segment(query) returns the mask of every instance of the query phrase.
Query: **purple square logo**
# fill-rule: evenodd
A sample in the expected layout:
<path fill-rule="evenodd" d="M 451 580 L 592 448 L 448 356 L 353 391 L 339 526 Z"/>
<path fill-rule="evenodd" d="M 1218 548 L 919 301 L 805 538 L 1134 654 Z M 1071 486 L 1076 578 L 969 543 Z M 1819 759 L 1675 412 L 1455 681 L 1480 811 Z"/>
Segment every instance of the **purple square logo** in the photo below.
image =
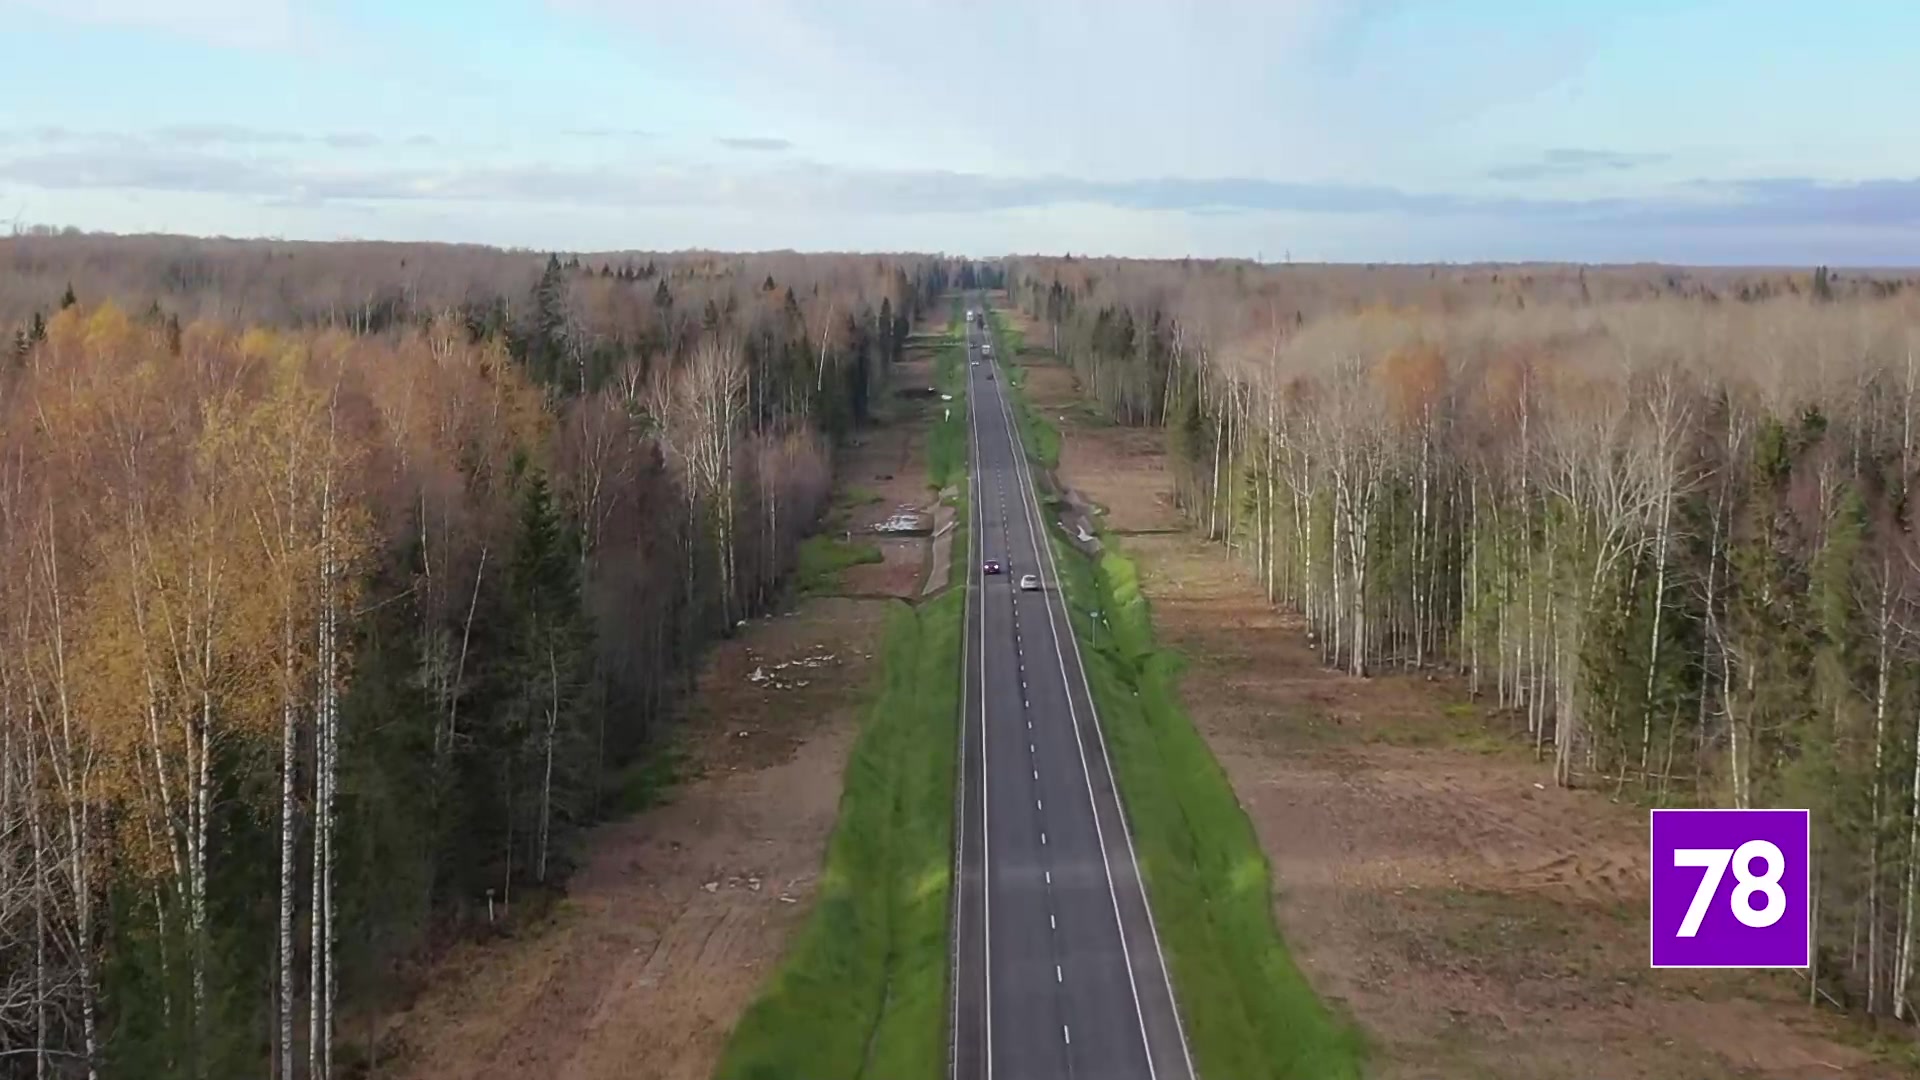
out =
<path fill-rule="evenodd" d="M 1809 906 L 1810 874 L 1808 810 L 1658 809 L 1651 811 L 1650 861 L 1651 966 L 1655 968 L 1806 968 L 1810 962 Z"/>

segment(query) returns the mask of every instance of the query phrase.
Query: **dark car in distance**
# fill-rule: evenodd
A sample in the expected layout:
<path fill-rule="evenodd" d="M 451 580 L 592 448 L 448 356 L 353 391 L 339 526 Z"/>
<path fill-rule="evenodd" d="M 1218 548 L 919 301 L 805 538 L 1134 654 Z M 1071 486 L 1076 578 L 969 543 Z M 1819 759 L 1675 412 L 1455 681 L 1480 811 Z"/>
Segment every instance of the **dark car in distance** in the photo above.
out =
<path fill-rule="evenodd" d="M 999 574 L 1003 572 L 1003 568 L 1000 562 L 996 560 L 987 560 L 983 565 L 983 573 L 993 575 Z"/>

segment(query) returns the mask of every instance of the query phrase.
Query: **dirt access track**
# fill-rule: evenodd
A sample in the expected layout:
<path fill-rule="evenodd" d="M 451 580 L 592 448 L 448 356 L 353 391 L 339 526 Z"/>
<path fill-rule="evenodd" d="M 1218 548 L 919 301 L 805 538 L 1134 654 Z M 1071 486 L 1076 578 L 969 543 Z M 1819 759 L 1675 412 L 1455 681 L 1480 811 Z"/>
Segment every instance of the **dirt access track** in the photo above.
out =
<path fill-rule="evenodd" d="M 1646 811 L 1592 792 L 1555 790 L 1547 767 L 1455 681 L 1406 674 L 1356 680 L 1320 667 L 1297 620 L 1274 610 L 1222 550 L 1181 530 L 1160 432 L 1107 425 L 1085 406 L 1071 372 L 1037 351 L 1022 357 L 1033 404 L 1063 430 L 1060 480 L 1104 509 L 1099 517 L 1121 552 L 1137 561 L 1160 641 L 1188 659 L 1181 696 L 1251 817 L 1272 867 L 1278 923 L 1299 966 L 1324 998 L 1351 1016 L 1370 1037 L 1372 1074 L 1383 1078 L 1678 1080 L 1913 1077 L 1914 1071 L 1876 1055 L 1859 1025 L 1804 1004 L 1805 985 L 1793 973 L 1657 972 L 1647 967 Z M 1047 336 L 1014 317 L 1034 343 Z"/>
<path fill-rule="evenodd" d="M 703 1080 L 712 1074 L 728 1035 L 809 909 L 841 793 L 842 770 L 875 676 L 889 597 L 920 595 L 930 540 L 918 537 L 880 540 L 883 561 L 844 570 L 837 595 L 813 596 L 786 613 L 754 621 L 709 652 L 677 733 L 684 780 L 661 806 L 597 829 L 580 845 L 581 867 L 550 917 L 489 945 L 460 945 L 434 967 L 410 1009 L 386 1020 L 378 1075 L 460 1080 Z M 930 505 L 923 440 L 935 407 L 894 401 L 886 418 L 838 457 L 833 528 L 859 531 L 903 504 Z M 916 387 L 932 376 L 931 357 L 910 354 L 892 384 Z"/>

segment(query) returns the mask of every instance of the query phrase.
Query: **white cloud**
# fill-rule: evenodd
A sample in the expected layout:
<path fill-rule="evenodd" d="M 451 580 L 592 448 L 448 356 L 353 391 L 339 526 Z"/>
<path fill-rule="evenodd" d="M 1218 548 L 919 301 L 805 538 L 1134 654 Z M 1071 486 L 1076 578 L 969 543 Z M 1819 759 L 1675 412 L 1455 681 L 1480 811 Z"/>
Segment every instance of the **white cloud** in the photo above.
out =
<path fill-rule="evenodd" d="M 1114 3 L 1109 0 L 1052 0 L 1045 4 L 986 0 L 958 6 L 926 0 L 867 0 L 827 5 L 798 0 L 717 0 L 700 4 L 658 4 L 640 0 L 547 0 L 558 9 L 606 18 L 662 56 L 700 58 L 684 75 L 702 83 L 703 96 L 753 104 L 798 142 L 849 163 L 1009 172 L 1063 172 L 1104 177 L 1153 172 L 1299 175 L 1326 147 L 1345 140 L 1327 121 L 1330 103 L 1298 93 L 1300 60 L 1311 48 L 1383 6 L 1376 0 L 1211 0 L 1203 4 Z"/>

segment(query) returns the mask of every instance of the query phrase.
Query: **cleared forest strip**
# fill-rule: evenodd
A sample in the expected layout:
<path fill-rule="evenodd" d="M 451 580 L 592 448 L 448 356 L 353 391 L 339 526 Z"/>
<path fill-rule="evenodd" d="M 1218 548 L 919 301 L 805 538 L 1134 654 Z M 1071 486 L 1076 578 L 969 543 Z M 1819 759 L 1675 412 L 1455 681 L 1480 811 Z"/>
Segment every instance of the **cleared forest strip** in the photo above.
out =
<path fill-rule="evenodd" d="M 581 846 L 581 866 L 548 917 L 517 925 L 502 937 L 460 946 L 422 975 L 423 993 L 400 1015 L 386 1019 L 363 1055 L 373 1076 L 496 1080 L 532 1075 L 581 1080 L 708 1080 L 731 1028 L 806 917 L 840 796 L 842 772 L 880 663 L 889 602 L 823 597 L 805 600 L 791 613 L 755 620 L 711 652 L 675 730 L 680 777 L 657 806 L 594 829 Z M 347 1025 L 357 1053 L 363 1037 L 359 1025 Z M 755 682 L 757 668 L 774 676 Z"/>
<path fill-rule="evenodd" d="M 814 910 L 775 975 L 734 1031 L 716 1076 L 727 1080 L 772 1076 L 900 1077 L 937 1075 L 944 1061 L 947 900 L 951 877 L 952 775 L 959 688 L 957 677 L 964 593 L 950 592 L 919 607 L 891 605 L 880 688 L 854 748 Z"/>

